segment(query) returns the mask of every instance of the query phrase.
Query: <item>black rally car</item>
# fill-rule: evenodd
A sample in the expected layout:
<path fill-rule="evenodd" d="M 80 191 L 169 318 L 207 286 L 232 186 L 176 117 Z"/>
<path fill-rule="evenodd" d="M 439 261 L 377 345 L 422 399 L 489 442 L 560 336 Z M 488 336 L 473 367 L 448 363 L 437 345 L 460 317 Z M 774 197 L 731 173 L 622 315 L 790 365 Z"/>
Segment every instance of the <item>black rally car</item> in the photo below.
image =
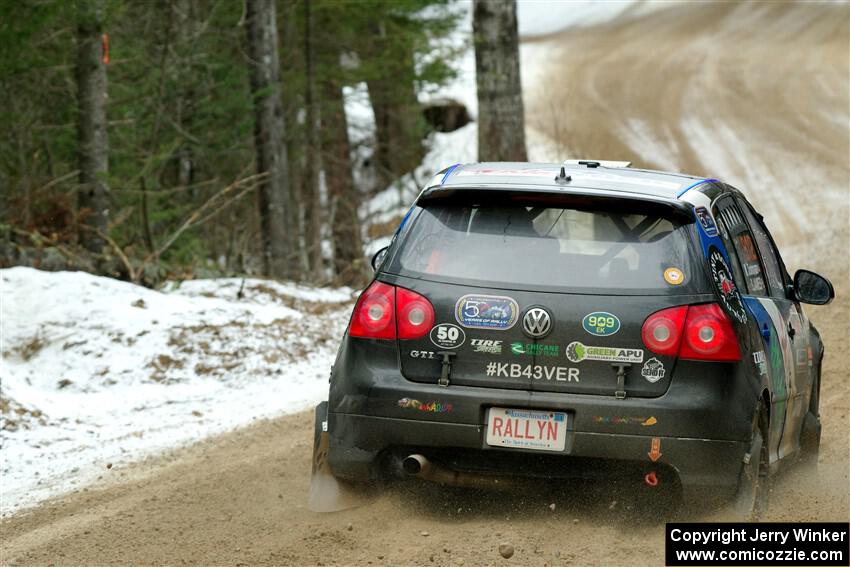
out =
<path fill-rule="evenodd" d="M 327 462 L 335 478 L 363 481 L 405 473 L 443 482 L 480 484 L 505 475 L 553 478 L 580 475 L 624 475 L 651 484 L 678 482 L 687 498 L 697 493 L 733 497 L 748 514 L 763 504 L 764 482 L 781 464 L 799 456 L 816 457 L 820 434 L 818 395 L 824 346 L 799 303 L 826 304 L 835 294 L 827 279 L 802 269 L 791 279 L 762 219 L 738 190 L 718 180 L 627 168 L 621 163 L 582 161 L 560 165 L 517 163 L 455 165 L 437 175 L 419 196 L 388 247 L 373 258 L 376 276 L 357 302 L 331 374 L 329 400 L 317 407 L 317 440 L 324 429 Z"/>

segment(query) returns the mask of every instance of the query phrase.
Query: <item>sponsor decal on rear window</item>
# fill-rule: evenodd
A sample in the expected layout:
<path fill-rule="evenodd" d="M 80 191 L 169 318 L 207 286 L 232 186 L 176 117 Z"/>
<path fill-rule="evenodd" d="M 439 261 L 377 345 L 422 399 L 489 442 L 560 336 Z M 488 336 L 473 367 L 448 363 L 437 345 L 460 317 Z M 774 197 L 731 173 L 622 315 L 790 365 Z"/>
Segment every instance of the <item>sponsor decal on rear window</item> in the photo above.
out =
<path fill-rule="evenodd" d="M 718 291 L 722 304 L 728 313 L 741 323 L 746 323 L 747 319 L 747 315 L 742 298 L 732 278 L 731 270 L 723 256 L 717 248 L 711 247 L 709 253 L 709 259 L 710 269 L 714 283 Z"/>
<path fill-rule="evenodd" d="M 455 315 L 458 322 L 464 327 L 497 330 L 507 330 L 514 326 L 518 318 L 519 308 L 517 302 L 510 297 L 500 296 L 471 294 L 461 297 L 457 302 L 455 308 Z"/>
<path fill-rule="evenodd" d="M 588 333 L 599 336 L 609 336 L 618 332 L 621 325 L 619 318 L 611 313 L 605 312 L 592 312 L 585 316 L 582 321 L 582 326 Z"/>
<path fill-rule="evenodd" d="M 530 379 L 563 382 L 580 382 L 580 372 L 578 368 L 558 366 L 549 366 L 511 363 L 491 362 L 486 364 L 485 370 L 486 376 L 491 377 L 520 378 L 526 378 Z"/>
<path fill-rule="evenodd" d="M 457 348 L 463 344 L 466 338 L 465 333 L 458 325 L 442 323 L 433 327 L 430 333 L 430 338 L 433 344 L 444 349 L 452 349 Z"/>
<path fill-rule="evenodd" d="M 560 349 L 559 345 L 516 342 L 511 344 L 511 352 L 516 355 L 529 355 L 554 357 L 560 355 Z"/>
<path fill-rule="evenodd" d="M 481 339 L 475 338 L 470 340 L 470 344 L 473 348 L 473 352 L 493 354 L 502 354 L 502 340 Z"/>
<path fill-rule="evenodd" d="M 578 341 L 574 341 L 567 346 L 566 355 L 569 360 L 576 363 L 585 360 L 631 363 L 638 363 L 643 362 L 644 351 L 640 349 L 634 349 L 611 347 L 601 347 L 585 345 Z"/>
<path fill-rule="evenodd" d="M 681 285 L 685 281 L 684 273 L 679 269 L 674 267 L 670 267 L 665 270 L 663 276 L 666 282 L 671 285 Z"/>
<path fill-rule="evenodd" d="M 703 230 L 707 236 L 712 237 L 718 236 L 718 230 L 711 214 L 705 206 L 695 207 L 694 212 Z"/>
<path fill-rule="evenodd" d="M 651 383 L 659 382 L 658 381 L 665 377 L 665 371 L 663 363 L 654 357 L 646 361 L 641 370 L 641 374 L 645 379 Z"/>

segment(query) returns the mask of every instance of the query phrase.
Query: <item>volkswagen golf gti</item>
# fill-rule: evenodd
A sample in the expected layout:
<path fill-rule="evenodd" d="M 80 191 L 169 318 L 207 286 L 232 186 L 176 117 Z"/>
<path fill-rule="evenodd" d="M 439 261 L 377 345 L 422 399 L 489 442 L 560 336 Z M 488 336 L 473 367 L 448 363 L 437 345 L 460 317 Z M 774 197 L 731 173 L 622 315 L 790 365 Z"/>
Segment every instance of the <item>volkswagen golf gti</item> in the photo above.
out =
<path fill-rule="evenodd" d="M 724 497 L 749 517 L 763 511 L 769 478 L 784 464 L 804 458 L 816 461 L 820 437 L 818 402 L 824 346 L 800 303 L 826 304 L 835 296 L 830 281 L 806 269 L 790 277 L 762 217 L 738 190 L 718 180 L 630 168 L 625 162 L 573 161 L 561 164 L 483 163 L 452 166 L 435 176 L 418 197 L 388 245 L 372 259 L 376 277 L 358 298 L 332 370 L 328 400 L 317 407 L 314 466 L 346 481 L 365 482 L 408 475 L 445 483 L 482 486 L 513 478 L 626 477 L 650 486 L 673 482 L 685 498 Z"/>

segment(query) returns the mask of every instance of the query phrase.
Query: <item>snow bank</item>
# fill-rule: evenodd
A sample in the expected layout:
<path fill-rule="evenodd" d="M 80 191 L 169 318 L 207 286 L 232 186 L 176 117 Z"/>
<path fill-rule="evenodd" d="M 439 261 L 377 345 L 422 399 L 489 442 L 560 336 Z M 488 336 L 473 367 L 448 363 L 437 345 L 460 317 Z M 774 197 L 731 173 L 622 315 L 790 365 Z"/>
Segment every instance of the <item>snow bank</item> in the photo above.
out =
<path fill-rule="evenodd" d="M 307 408 L 326 396 L 328 372 L 350 311 L 351 289 L 326 290 L 255 279 L 197 280 L 171 284 L 162 292 L 80 272 L 49 273 L 27 268 L 0 269 L 0 426 L 2 445 L 0 512 L 5 515 L 91 480 L 105 472 L 106 463 L 121 463 L 267 417 Z"/>

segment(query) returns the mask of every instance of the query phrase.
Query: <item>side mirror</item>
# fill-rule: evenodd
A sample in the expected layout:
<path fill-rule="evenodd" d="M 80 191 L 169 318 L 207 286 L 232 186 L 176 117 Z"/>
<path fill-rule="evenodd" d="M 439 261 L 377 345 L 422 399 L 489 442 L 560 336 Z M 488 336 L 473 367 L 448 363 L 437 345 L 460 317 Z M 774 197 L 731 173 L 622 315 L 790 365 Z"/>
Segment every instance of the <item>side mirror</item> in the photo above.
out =
<path fill-rule="evenodd" d="M 388 247 L 383 247 L 376 252 L 373 256 L 371 260 L 371 266 L 376 273 L 383 262 L 386 256 L 388 251 Z"/>
<path fill-rule="evenodd" d="M 818 274 L 808 270 L 800 270 L 795 273 L 793 286 L 796 299 L 800 302 L 817 305 L 824 305 L 829 303 L 834 297 L 834 289 L 829 280 Z"/>

